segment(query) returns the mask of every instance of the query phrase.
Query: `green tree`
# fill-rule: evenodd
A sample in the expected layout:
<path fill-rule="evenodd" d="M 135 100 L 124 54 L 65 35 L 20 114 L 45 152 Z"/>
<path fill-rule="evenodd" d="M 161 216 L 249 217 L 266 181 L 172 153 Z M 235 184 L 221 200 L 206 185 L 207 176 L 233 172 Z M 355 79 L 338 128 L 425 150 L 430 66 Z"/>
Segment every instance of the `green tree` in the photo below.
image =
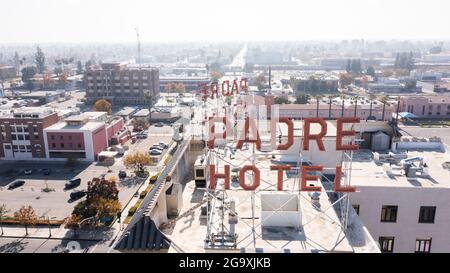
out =
<path fill-rule="evenodd" d="M 101 198 L 109 200 L 118 200 L 118 195 L 119 191 L 117 187 L 116 181 L 113 179 L 107 179 L 103 178 L 95 178 L 88 182 L 88 187 L 87 200 L 97 200 Z"/>
<path fill-rule="evenodd" d="M 320 99 L 323 97 L 321 96 L 323 95 L 315 95 L 314 97 L 316 101 L 316 116 L 318 119 L 319 115 Z"/>
<path fill-rule="evenodd" d="M 371 76 L 375 78 L 376 74 L 375 75 L 375 70 L 373 66 L 369 66 L 367 69 L 366 74 L 367 75 Z"/>
<path fill-rule="evenodd" d="M 381 101 L 383 104 L 382 115 L 382 119 L 380 120 L 384 121 L 385 117 L 385 112 L 386 106 L 388 102 L 388 98 L 387 96 L 383 96 L 381 99 Z"/>
<path fill-rule="evenodd" d="M 78 61 L 77 64 L 77 73 L 78 75 L 83 74 L 84 70 L 83 65 L 81 61 Z"/>
<path fill-rule="evenodd" d="M 372 115 L 373 109 L 373 103 L 376 98 L 377 97 L 373 94 L 370 94 L 369 96 L 370 104 L 369 117 L 373 116 Z"/>
<path fill-rule="evenodd" d="M 144 90 L 144 96 L 148 104 L 149 116 L 150 122 L 152 119 L 152 113 L 153 103 L 154 97 L 151 91 L 150 90 L 146 90 L 145 92 Z"/>
<path fill-rule="evenodd" d="M 299 104 L 307 104 L 309 102 L 310 98 L 310 96 L 306 94 L 299 94 L 296 98 L 296 102 L 294 103 Z"/>
<path fill-rule="evenodd" d="M 256 77 L 255 82 L 255 84 L 257 87 L 259 91 L 261 91 L 265 89 L 267 81 L 265 76 L 263 75 L 265 74 L 260 74 Z"/>
<path fill-rule="evenodd" d="M 28 67 L 24 67 L 21 72 L 22 76 L 21 75 L 22 80 L 26 85 L 29 90 L 32 90 L 34 87 L 33 83 L 31 79 L 35 76 L 37 72 L 37 68 L 33 66 L 26 66 Z"/>
<path fill-rule="evenodd" d="M 144 173 L 145 169 L 145 166 L 149 166 L 151 164 L 151 160 L 148 154 L 144 153 L 136 152 L 137 153 L 127 155 L 124 159 L 124 164 L 126 168 L 130 167 L 134 169 L 136 174 L 137 173 Z"/>
<path fill-rule="evenodd" d="M 287 98 L 283 97 L 277 97 L 274 99 L 274 103 L 277 104 L 290 104 L 290 102 Z"/>
<path fill-rule="evenodd" d="M 40 47 L 38 45 L 35 55 L 35 61 L 38 72 L 42 74 L 45 72 L 46 68 L 46 60 L 45 55 Z"/>

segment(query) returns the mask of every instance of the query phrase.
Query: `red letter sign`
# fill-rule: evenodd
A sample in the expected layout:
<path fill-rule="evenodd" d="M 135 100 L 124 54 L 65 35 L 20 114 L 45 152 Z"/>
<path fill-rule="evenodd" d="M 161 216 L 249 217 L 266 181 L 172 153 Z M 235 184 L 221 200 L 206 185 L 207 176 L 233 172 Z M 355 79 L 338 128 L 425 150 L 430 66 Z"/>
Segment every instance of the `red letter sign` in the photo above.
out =
<path fill-rule="evenodd" d="M 272 165 L 270 168 L 270 170 L 277 170 L 277 190 L 279 191 L 283 191 L 283 171 L 287 171 L 291 169 L 292 168 L 288 165 Z"/>
<path fill-rule="evenodd" d="M 316 181 L 317 183 L 318 177 L 319 176 L 315 176 L 309 175 L 306 173 L 309 171 L 322 171 L 324 167 L 320 166 L 302 166 L 301 176 L 302 176 L 301 182 L 301 186 L 300 190 L 303 191 L 313 191 L 318 192 L 316 191 L 321 191 L 321 187 L 319 186 L 307 186 L 307 181 Z"/>
<path fill-rule="evenodd" d="M 356 188 L 351 186 L 341 186 L 342 168 L 341 166 L 337 166 L 336 169 L 336 173 L 334 183 L 334 191 L 337 192 L 355 192 L 356 190 Z"/>
<path fill-rule="evenodd" d="M 242 167 L 239 174 L 239 179 L 240 185 L 244 190 L 249 191 L 254 191 L 260 184 L 260 172 L 258 168 L 256 166 L 252 165 L 245 165 L 247 166 Z M 251 170 L 254 174 L 254 179 L 252 185 L 247 185 L 245 182 L 245 175 L 246 171 L 248 171 Z"/>
<path fill-rule="evenodd" d="M 344 131 L 343 128 L 343 124 L 346 123 L 359 123 L 361 119 L 357 118 L 338 118 L 337 121 L 337 131 L 336 146 L 336 150 L 339 151 L 347 150 L 348 151 L 352 150 L 356 150 L 358 149 L 358 145 L 354 144 L 349 144 L 343 145 L 342 142 L 344 136 L 355 136 L 356 134 L 357 133 L 353 130 L 349 131 Z"/>
<path fill-rule="evenodd" d="M 230 167 L 229 165 L 225 165 L 224 168 L 225 173 L 221 174 L 217 173 L 216 175 L 215 167 L 217 166 L 213 165 L 209 165 L 210 181 L 210 183 L 209 188 L 213 190 L 215 189 L 216 185 L 216 180 L 221 178 L 225 180 L 225 189 L 230 189 Z"/>
<path fill-rule="evenodd" d="M 316 141 L 320 151 L 325 151 L 325 149 L 322 138 L 326 135 L 327 131 L 327 124 L 324 119 L 316 118 L 306 118 L 304 122 L 304 129 L 303 150 L 308 151 L 309 149 L 309 139 L 316 140 Z M 319 134 L 315 135 L 311 135 L 310 132 L 310 124 L 313 123 L 317 123 L 321 125 L 321 130 Z"/>
<path fill-rule="evenodd" d="M 261 141 L 260 139 L 258 130 L 255 123 L 254 119 L 249 120 L 251 119 L 248 117 L 246 117 L 245 122 L 244 130 L 243 134 L 241 134 L 237 144 L 236 149 L 242 149 L 243 144 L 244 142 L 251 143 L 256 143 L 256 146 L 259 151 L 261 147 Z M 256 133 L 256 140 L 250 140 L 248 136 L 248 135 L 250 127 L 250 124 L 253 132 L 254 137 Z"/>

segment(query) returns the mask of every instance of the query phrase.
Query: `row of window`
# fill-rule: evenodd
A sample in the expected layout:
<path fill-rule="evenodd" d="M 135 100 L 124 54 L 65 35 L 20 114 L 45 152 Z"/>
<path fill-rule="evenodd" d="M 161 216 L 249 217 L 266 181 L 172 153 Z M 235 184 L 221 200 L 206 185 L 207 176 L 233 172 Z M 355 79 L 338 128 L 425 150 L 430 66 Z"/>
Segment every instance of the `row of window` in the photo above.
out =
<path fill-rule="evenodd" d="M 435 206 L 421 206 L 419 212 L 418 223 L 434 223 L 435 220 L 436 208 Z M 386 206 L 382 206 L 381 213 L 381 217 L 380 221 L 383 222 L 396 222 L 397 218 L 398 206 L 388 205 L 384 205 Z M 360 209 L 359 205 L 353 205 L 353 207 L 358 215 L 359 215 L 359 209 Z"/>
<path fill-rule="evenodd" d="M 73 143 L 68 143 L 68 148 L 72 148 L 74 147 Z M 56 143 L 51 143 L 51 147 L 54 148 L 58 147 L 57 146 Z M 64 143 L 60 143 L 59 147 L 61 148 L 65 148 L 65 144 Z M 77 147 L 80 149 L 82 148 L 82 146 L 79 142 L 76 146 Z"/>
<path fill-rule="evenodd" d="M 430 253 L 431 249 L 431 246 L 432 238 L 417 238 L 416 241 L 415 248 L 415 252 L 418 253 Z M 380 251 L 384 253 L 392 253 L 394 250 L 394 245 L 395 237 L 390 237 L 382 236 L 384 237 L 379 237 L 379 239 Z"/>
<path fill-rule="evenodd" d="M 28 134 L 11 134 L 11 139 L 14 140 L 30 140 L 30 135 Z M 36 132 L 34 135 L 34 139 L 36 140 L 39 139 L 39 136 Z"/>
<path fill-rule="evenodd" d="M 62 140 L 66 139 L 65 138 L 64 135 L 59 135 L 59 139 Z M 73 136 L 72 135 L 68 135 L 70 136 L 67 136 L 68 141 L 69 140 L 73 140 Z M 50 138 L 51 140 L 55 140 L 56 139 L 55 135 L 51 135 Z M 80 136 L 77 136 L 79 137 L 75 138 L 79 140 L 80 138 Z"/>
<path fill-rule="evenodd" d="M 10 125 L 10 129 L 12 133 L 28 133 L 29 131 L 29 126 L 25 125 Z M 1 125 L 0 127 L 0 131 L 2 132 L 6 132 L 6 128 L 5 125 Z M 33 132 L 37 133 L 38 132 L 38 128 L 37 125 L 33 125 Z"/>
<path fill-rule="evenodd" d="M 31 145 L 12 145 L 12 148 L 10 144 L 6 145 L 5 144 L 5 149 L 8 150 L 13 149 L 13 152 L 32 152 L 32 148 Z M 36 153 L 40 153 L 42 152 L 41 145 L 39 144 L 37 144 L 33 147 L 35 147 L 35 151 Z"/>

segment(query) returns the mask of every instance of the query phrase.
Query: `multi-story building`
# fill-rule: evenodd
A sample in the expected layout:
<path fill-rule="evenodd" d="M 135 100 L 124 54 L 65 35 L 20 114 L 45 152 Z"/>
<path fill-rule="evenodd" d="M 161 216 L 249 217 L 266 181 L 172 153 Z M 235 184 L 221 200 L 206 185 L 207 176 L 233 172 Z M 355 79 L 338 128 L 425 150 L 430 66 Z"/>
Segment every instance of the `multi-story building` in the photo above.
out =
<path fill-rule="evenodd" d="M 157 97 L 160 91 L 159 70 L 154 68 L 144 67 L 140 68 L 127 66 L 126 64 L 118 63 L 105 63 L 99 68 L 92 68 L 85 72 L 86 99 L 89 103 L 93 103 L 99 99 L 105 99 L 110 101 L 114 104 L 125 105 L 141 105 L 149 103 L 145 93 L 149 92 L 153 97 Z"/>
<path fill-rule="evenodd" d="M 72 116 L 65 119 L 65 121 L 57 123 L 49 127 L 44 130 L 44 138 L 46 150 L 46 157 L 51 160 L 65 160 L 69 158 L 74 158 L 85 161 L 93 161 L 98 159 L 98 154 L 109 146 L 123 143 L 128 140 L 129 136 L 128 131 L 125 126 L 123 119 L 119 117 L 111 120 L 107 119 L 106 112 L 86 112 L 79 115 Z"/>
<path fill-rule="evenodd" d="M 9 79 L 13 78 L 17 76 L 17 72 L 15 67 L 11 66 L 1 66 L 0 64 L 0 80 Z"/>
<path fill-rule="evenodd" d="M 450 196 L 450 185 L 448 181 L 448 175 L 450 163 L 450 157 L 438 139 L 411 139 L 403 140 L 392 146 L 397 148 L 395 153 L 380 155 L 374 154 L 371 161 L 371 154 L 367 152 L 361 152 L 367 156 L 356 155 L 353 160 L 352 183 L 358 190 L 350 196 L 352 205 L 374 239 L 378 241 L 382 252 L 400 252 L 404 253 L 419 252 L 450 252 L 450 238 L 447 233 L 450 226 L 450 210 L 448 204 Z"/>
<path fill-rule="evenodd" d="M 0 158 L 7 160 L 22 160 L 41 159 L 46 157 L 46 149 L 43 130 L 48 127 L 58 122 L 58 114 L 49 108 L 35 107 L 21 107 L 0 116 Z"/>
<path fill-rule="evenodd" d="M 400 102 L 400 111 L 412 113 L 420 118 L 450 118 L 450 96 L 423 96 L 405 96 L 401 97 Z"/>

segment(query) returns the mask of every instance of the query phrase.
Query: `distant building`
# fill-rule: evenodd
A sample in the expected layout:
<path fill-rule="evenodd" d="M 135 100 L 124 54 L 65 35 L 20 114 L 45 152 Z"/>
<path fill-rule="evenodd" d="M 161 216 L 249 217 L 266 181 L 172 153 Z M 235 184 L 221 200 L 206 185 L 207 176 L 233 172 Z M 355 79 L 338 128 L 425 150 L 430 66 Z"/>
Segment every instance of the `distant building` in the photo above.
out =
<path fill-rule="evenodd" d="M 17 76 L 17 72 L 15 67 L 11 66 L 0 66 L 0 80 L 2 80 L 14 78 Z"/>
<path fill-rule="evenodd" d="M 41 159 L 46 157 L 45 143 L 43 130 L 58 122 L 58 114 L 49 108 L 35 107 L 21 107 L 23 108 L 18 108 L 7 114 L 0 115 L 0 158 L 8 160 L 22 160 Z"/>
<path fill-rule="evenodd" d="M 106 63 L 101 65 L 101 68 L 95 68 L 85 72 L 86 99 L 89 103 L 93 103 L 99 99 L 105 99 L 110 101 L 114 104 L 125 105 L 142 105 L 149 103 L 144 93 L 148 92 L 154 97 L 158 97 L 160 89 L 159 70 L 154 68 L 144 67 L 140 68 L 130 67 L 125 64 L 117 63 Z"/>
<path fill-rule="evenodd" d="M 405 96 L 401 97 L 400 102 L 400 112 L 408 112 L 413 114 L 420 118 L 450 118 L 450 96 L 433 96 L 435 95 L 427 96 Z"/>
<path fill-rule="evenodd" d="M 162 76 L 160 79 L 160 92 L 168 92 L 168 85 L 172 83 L 179 84 L 183 84 L 186 92 L 192 92 L 198 90 L 199 90 L 199 86 L 210 83 L 210 78 L 206 76 Z"/>

